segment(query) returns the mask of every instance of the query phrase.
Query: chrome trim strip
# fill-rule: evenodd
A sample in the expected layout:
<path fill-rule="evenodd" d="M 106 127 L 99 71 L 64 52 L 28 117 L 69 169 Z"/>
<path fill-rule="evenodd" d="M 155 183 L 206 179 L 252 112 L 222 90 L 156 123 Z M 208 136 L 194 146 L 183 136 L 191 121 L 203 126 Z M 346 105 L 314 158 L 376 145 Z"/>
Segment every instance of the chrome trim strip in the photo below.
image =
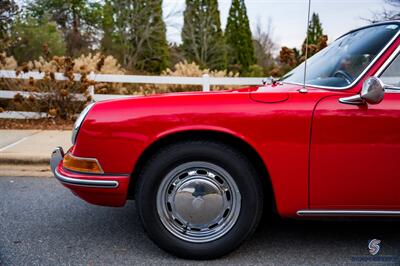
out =
<path fill-rule="evenodd" d="M 400 88 L 397 89 L 398 88 L 396 87 L 390 87 L 392 88 L 396 88 L 396 89 L 385 89 L 385 93 L 400 93 Z"/>
<path fill-rule="evenodd" d="M 316 216 L 400 216 L 400 211 L 393 211 L 389 210 L 385 211 L 375 210 L 300 210 L 296 212 L 298 216 L 311 216 L 309 217 Z"/>
<path fill-rule="evenodd" d="M 394 42 L 400 34 L 400 30 L 398 30 L 398 31 L 395 35 L 386 45 L 371 62 L 357 78 L 353 82 L 353 83 L 345 87 L 337 87 L 323 86 L 306 84 L 305 85 L 305 86 L 313 88 L 329 89 L 336 90 L 343 90 L 348 89 L 352 87 L 359 82 L 359 81 L 370 69 L 373 66 L 377 60 L 381 58 L 381 57 Z M 283 80 L 281 82 L 283 83 L 297 85 L 304 85 L 304 84 L 300 83 L 292 82 L 287 82 Z"/>
<path fill-rule="evenodd" d="M 84 175 L 89 177 L 90 176 L 94 177 L 99 176 L 124 176 L 129 177 L 130 175 L 131 174 L 112 172 L 107 172 L 106 174 L 102 173 L 97 173 L 81 172 L 69 169 L 63 166 L 63 168 L 67 170 L 69 172 L 76 174 L 84 174 Z"/>
<path fill-rule="evenodd" d="M 76 141 L 80 128 L 84 121 L 86 117 L 94 105 L 96 103 L 92 102 L 84 108 L 76 120 L 73 126 L 72 132 L 71 139 L 73 146 L 76 142 Z"/>
<path fill-rule="evenodd" d="M 400 52 L 400 46 L 398 46 L 395 50 L 389 57 L 386 61 L 378 70 L 374 76 L 376 77 L 380 77 L 384 71 L 395 59 L 399 54 Z M 400 93 L 400 87 L 393 86 L 391 85 L 387 85 L 388 88 L 385 89 L 385 92 L 388 93 Z"/>
<path fill-rule="evenodd" d="M 389 57 L 386 61 L 378 70 L 375 74 L 374 76 L 377 77 L 379 77 L 382 73 L 393 61 L 398 54 L 399 54 L 400 50 L 400 46 L 398 46 L 395 50 Z"/>
<path fill-rule="evenodd" d="M 55 168 L 54 174 L 57 179 L 61 182 L 66 184 L 80 186 L 88 187 L 105 188 L 117 188 L 119 185 L 118 181 L 112 180 L 90 180 L 82 179 L 70 178 L 63 175 L 59 173 L 60 172 L 56 169 Z"/>

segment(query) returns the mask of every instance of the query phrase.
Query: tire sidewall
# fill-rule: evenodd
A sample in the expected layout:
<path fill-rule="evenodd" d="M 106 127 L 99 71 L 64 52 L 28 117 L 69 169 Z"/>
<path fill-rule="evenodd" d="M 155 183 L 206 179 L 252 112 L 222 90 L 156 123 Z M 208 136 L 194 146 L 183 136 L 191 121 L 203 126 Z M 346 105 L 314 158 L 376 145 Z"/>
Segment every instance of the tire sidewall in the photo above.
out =
<path fill-rule="evenodd" d="M 244 241 L 254 230 L 259 220 L 262 210 L 261 182 L 257 182 L 257 176 L 256 172 L 249 162 L 237 152 L 225 146 L 210 142 L 205 143 L 200 141 L 194 142 L 177 144 L 164 149 L 155 155 L 139 176 L 139 183 L 136 195 L 137 203 L 140 215 L 144 226 L 151 239 L 163 249 L 180 257 L 196 259 L 208 259 L 222 256 L 234 249 Z M 160 185 L 164 177 L 173 169 L 179 165 L 195 161 L 202 161 L 211 163 L 217 165 L 222 168 L 230 174 L 236 183 L 241 195 L 241 207 L 239 216 L 234 226 L 224 235 L 220 238 L 213 241 L 202 243 L 195 243 L 182 240 L 178 238 L 168 231 L 163 224 L 158 214 L 156 203 L 157 193 Z"/>

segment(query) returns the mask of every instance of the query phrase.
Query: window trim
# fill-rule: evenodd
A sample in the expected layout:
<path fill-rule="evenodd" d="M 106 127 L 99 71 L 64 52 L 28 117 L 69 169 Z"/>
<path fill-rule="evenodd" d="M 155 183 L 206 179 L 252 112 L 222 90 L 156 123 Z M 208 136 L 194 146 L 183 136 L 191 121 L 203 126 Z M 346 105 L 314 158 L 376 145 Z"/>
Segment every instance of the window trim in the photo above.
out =
<path fill-rule="evenodd" d="M 398 46 L 395 50 L 389 57 L 385 62 L 378 70 L 375 74 L 374 77 L 376 77 L 380 78 L 383 73 L 391 64 L 397 57 L 400 53 L 400 46 Z M 390 88 L 386 89 L 386 92 L 390 92 L 399 93 L 400 89 L 400 87 L 398 86 L 396 86 L 385 84 L 386 85 Z"/>
<path fill-rule="evenodd" d="M 304 85 L 308 87 L 325 89 L 336 90 L 346 90 L 354 87 L 364 76 L 372 67 L 382 56 L 396 40 L 399 36 L 400 34 L 400 30 L 399 28 L 397 32 L 394 36 L 384 47 L 375 57 L 359 76 L 350 84 L 344 87 L 339 87 L 325 86 L 299 83 L 298 82 L 294 82 L 280 81 L 283 83 L 288 84 L 299 85 L 303 86 Z M 358 30 L 365 29 L 363 28 L 362 28 Z M 341 37 L 348 35 L 346 34 Z M 389 24 L 391 23 L 386 23 Z M 392 23 L 395 24 L 397 23 Z"/>

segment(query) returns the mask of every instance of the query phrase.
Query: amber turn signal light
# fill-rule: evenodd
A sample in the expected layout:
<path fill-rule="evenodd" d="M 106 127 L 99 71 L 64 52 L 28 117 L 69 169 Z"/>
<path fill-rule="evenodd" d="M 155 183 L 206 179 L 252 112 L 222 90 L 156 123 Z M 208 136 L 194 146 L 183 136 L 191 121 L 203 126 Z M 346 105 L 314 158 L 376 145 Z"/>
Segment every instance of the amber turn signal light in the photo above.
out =
<path fill-rule="evenodd" d="M 80 172 L 91 173 L 104 173 L 97 159 L 93 158 L 86 158 L 76 157 L 68 153 L 64 156 L 63 161 L 63 167 L 69 170 Z"/>

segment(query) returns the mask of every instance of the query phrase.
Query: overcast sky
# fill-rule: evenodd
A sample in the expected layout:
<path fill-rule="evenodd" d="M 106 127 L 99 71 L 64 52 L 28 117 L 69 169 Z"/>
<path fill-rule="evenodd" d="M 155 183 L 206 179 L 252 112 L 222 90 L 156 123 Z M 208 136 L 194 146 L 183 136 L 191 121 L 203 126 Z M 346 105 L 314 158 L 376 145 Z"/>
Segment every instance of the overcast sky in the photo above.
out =
<path fill-rule="evenodd" d="M 252 31 L 259 20 L 266 28 L 270 19 L 273 30 L 273 40 L 280 46 L 285 45 L 291 47 L 300 47 L 305 37 L 308 4 L 308 0 L 245 0 Z M 383 0 L 311 0 L 311 12 L 318 12 L 324 31 L 328 36 L 329 42 L 352 29 L 368 24 L 363 18 L 370 18 L 374 12 L 382 11 L 385 6 Z M 170 42 L 181 42 L 180 30 L 183 23 L 183 16 L 182 12 L 185 7 L 185 0 L 163 0 L 163 6 L 164 16 L 166 17 L 167 29 L 167 37 Z M 231 0 L 218 0 L 222 26 L 225 28 L 231 2 Z"/>

